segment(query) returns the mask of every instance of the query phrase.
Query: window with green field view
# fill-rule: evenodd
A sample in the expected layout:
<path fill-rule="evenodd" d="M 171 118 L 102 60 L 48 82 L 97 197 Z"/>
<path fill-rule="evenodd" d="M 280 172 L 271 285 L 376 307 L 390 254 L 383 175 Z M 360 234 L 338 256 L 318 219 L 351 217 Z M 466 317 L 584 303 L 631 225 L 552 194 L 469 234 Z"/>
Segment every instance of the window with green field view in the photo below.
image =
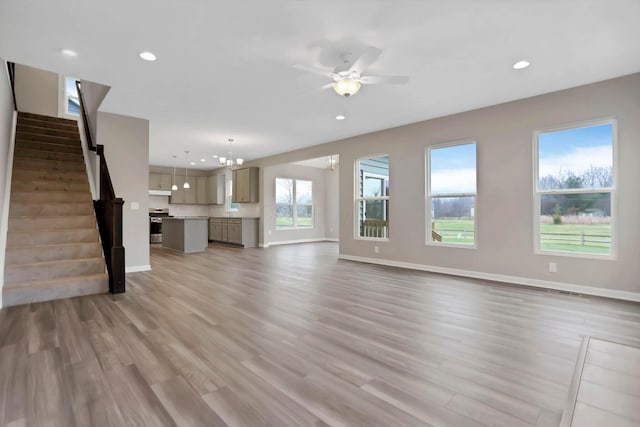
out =
<path fill-rule="evenodd" d="M 358 184 L 358 193 L 356 199 L 356 217 L 358 222 L 357 227 L 358 237 L 362 238 L 385 239 L 389 238 L 389 156 L 380 156 L 378 157 L 357 160 Z"/>
<path fill-rule="evenodd" d="M 554 252 L 580 254 L 611 255 L 613 244 L 612 226 L 613 222 L 612 210 L 615 187 L 614 176 L 614 142 L 615 126 L 614 122 L 603 122 L 593 125 L 563 129 L 555 131 L 538 133 L 536 139 L 535 200 L 537 216 L 535 220 L 536 234 L 536 250 L 543 252 Z"/>
<path fill-rule="evenodd" d="M 298 179 L 276 178 L 276 229 L 309 228 L 313 228 L 313 202 L 312 181 Z"/>
<path fill-rule="evenodd" d="M 426 242 L 431 243 L 437 243 L 468 245 L 475 245 L 476 241 L 475 233 L 476 229 L 475 219 L 476 199 L 476 143 L 468 141 L 444 146 L 429 147 L 427 151 L 427 168 L 428 172 L 427 195 L 427 231 Z"/>

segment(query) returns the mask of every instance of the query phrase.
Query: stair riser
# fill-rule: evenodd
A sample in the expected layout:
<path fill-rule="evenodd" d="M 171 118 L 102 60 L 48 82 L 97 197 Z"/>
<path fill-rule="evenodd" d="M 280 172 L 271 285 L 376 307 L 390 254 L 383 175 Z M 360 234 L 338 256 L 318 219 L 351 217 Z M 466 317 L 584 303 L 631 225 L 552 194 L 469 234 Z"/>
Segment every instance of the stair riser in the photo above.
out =
<path fill-rule="evenodd" d="M 96 227 L 96 221 L 94 215 L 89 215 L 85 216 L 48 217 L 18 217 L 10 218 L 9 223 L 9 229 L 13 231 L 49 230 L 54 230 L 74 228 L 89 228 Z"/>
<path fill-rule="evenodd" d="M 73 277 L 103 273 L 105 270 L 105 265 L 103 259 L 93 260 L 88 260 L 69 261 L 42 265 L 22 266 L 7 266 L 5 270 L 5 283 L 12 284 L 27 282 L 49 280 L 68 277 Z"/>
<path fill-rule="evenodd" d="M 80 191 L 89 192 L 89 187 L 87 182 L 67 182 L 59 180 L 57 181 L 35 180 L 21 180 L 12 182 L 12 191 Z"/>
<path fill-rule="evenodd" d="M 85 170 L 71 171 L 47 171 L 39 169 L 22 169 L 18 170 L 14 169 L 13 172 L 12 182 L 19 181 L 19 182 L 38 181 L 47 181 L 54 182 L 73 183 L 88 183 L 88 177 Z"/>
<path fill-rule="evenodd" d="M 91 195 L 87 192 L 13 192 L 11 195 L 11 201 L 18 203 L 22 202 L 35 203 L 48 203 L 67 202 L 71 203 L 76 202 L 91 202 Z"/>
<path fill-rule="evenodd" d="M 8 248 L 6 252 L 6 265 L 25 264 L 31 263 L 63 260 L 78 259 L 94 258 L 102 256 L 102 249 L 100 243 L 86 243 L 84 244 L 64 245 L 40 247 L 16 248 Z"/>
<path fill-rule="evenodd" d="M 14 169 L 19 170 L 25 169 L 28 170 L 41 170 L 44 172 L 52 172 L 52 173 L 68 171 L 77 172 L 85 171 L 85 166 L 83 161 L 63 161 L 57 160 L 35 159 L 31 159 L 16 157 L 14 160 Z"/>
<path fill-rule="evenodd" d="M 24 123 L 18 122 L 17 125 L 17 132 L 22 133 L 27 133 L 35 135 L 41 135 L 61 137 L 72 138 L 79 139 L 79 133 L 77 129 L 73 130 L 51 128 L 46 124 L 42 122 L 42 126 L 37 126 L 29 125 Z"/>
<path fill-rule="evenodd" d="M 70 126 L 77 126 L 77 121 L 75 120 L 48 116 L 30 113 L 24 112 L 18 112 L 18 120 L 20 121 L 23 119 L 29 119 L 36 120 L 42 122 L 51 123 L 64 124 Z"/>
<path fill-rule="evenodd" d="M 16 152 L 24 149 L 31 150 L 47 151 L 56 152 L 64 152 L 76 154 L 82 154 L 82 147 L 80 146 L 59 144 L 45 143 L 33 141 L 18 141 L 16 144 Z"/>
<path fill-rule="evenodd" d="M 85 215 L 89 215 L 94 212 L 93 203 L 48 203 L 44 204 L 28 203 L 18 203 L 10 202 L 10 217 L 21 216 L 52 216 L 71 215 L 76 216 Z"/>
<path fill-rule="evenodd" d="M 40 231 L 35 233 L 21 232 L 15 232 L 11 231 L 7 233 L 7 247 L 20 247 L 36 245 L 75 243 L 87 243 L 99 241 L 97 229 L 83 229 L 79 230 Z"/>
<path fill-rule="evenodd" d="M 60 123 L 56 122 L 39 120 L 35 119 L 30 119 L 23 117 L 19 117 L 17 125 L 20 125 L 38 127 L 46 127 L 50 129 L 54 129 L 61 130 L 69 132 L 78 132 L 78 127 L 77 122 L 69 123 Z"/>
<path fill-rule="evenodd" d="M 3 306 L 7 307 L 18 305 L 81 296 L 108 292 L 108 279 L 105 277 L 101 279 L 80 280 L 78 279 L 70 280 L 62 285 L 36 288 L 4 287 L 3 292 Z"/>
<path fill-rule="evenodd" d="M 81 142 L 79 137 L 74 138 L 53 136 L 49 135 L 41 135 L 24 132 L 16 132 L 16 140 L 21 140 L 43 142 L 47 142 L 60 144 L 80 146 Z"/>
<path fill-rule="evenodd" d="M 84 162 L 84 156 L 80 153 L 71 153 L 36 150 L 26 149 L 20 148 L 22 149 L 16 149 L 15 154 L 15 159 L 35 159 L 54 160 L 61 161 Z"/>

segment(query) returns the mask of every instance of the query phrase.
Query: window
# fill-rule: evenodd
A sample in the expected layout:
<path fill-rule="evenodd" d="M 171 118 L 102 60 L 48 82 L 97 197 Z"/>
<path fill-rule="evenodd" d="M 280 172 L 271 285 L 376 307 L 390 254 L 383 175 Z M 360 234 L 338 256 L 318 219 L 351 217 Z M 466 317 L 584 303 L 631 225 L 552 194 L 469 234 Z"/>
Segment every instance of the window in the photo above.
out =
<path fill-rule="evenodd" d="M 427 194 L 427 243 L 442 244 L 470 245 L 475 247 L 476 241 L 475 235 L 476 225 L 475 217 L 476 203 L 476 142 L 462 142 L 444 146 L 427 148 L 427 169 L 428 173 Z"/>
<path fill-rule="evenodd" d="M 536 251 L 570 254 L 587 254 L 605 256 L 612 255 L 613 239 L 612 227 L 613 223 L 613 202 L 615 193 L 614 166 L 614 157 L 615 123 L 611 121 L 552 131 L 536 133 L 535 142 L 535 206 L 536 212 L 534 226 L 536 238 Z"/>
<path fill-rule="evenodd" d="M 312 181 L 296 179 L 276 178 L 276 229 L 309 228 L 313 228 L 313 204 Z"/>
<path fill-rule="evenodd" d="M 77 92 L 76 81 L 77 79 L 70 77 L 64 77 L 63 81 L 61 82 L 62 86 L 62 93 L 61 102 L 63 103 L 62 108 L 62 116 L 78 116 L 80 113 L 80 106 L 79 97 Z"/>
<path fill-rule="evenodd" d="M 235 212 L 239 211 L 239 204 L 237 203 L 233 203 L 232 201 L 233 189 L 233 180 L 231 176 L 233 175 L 229 174 L 228 177 L 229 177 L 226 182 L 227 187 L 226 190 L 226 211 L 229 212 Z"/>
<path fill-rule="evenodd" d="M 379 157 L 362 159 L 357 162 L 358 184 L 356 203 L 356 212 L 358 237 L 365 238 L 389 239 L 389 156 L 381 156 Z"/>

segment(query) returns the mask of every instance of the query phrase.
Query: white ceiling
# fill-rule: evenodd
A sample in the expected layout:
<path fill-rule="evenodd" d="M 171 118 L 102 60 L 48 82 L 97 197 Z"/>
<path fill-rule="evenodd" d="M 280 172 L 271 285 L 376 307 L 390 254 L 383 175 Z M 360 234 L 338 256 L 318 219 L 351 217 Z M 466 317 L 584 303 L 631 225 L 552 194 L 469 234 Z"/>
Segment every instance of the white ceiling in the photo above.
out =
<path fill-rule="evenodd" d="M 161 1 L 0 0 L 0 56 L 9 60 L 113 86 L 101 110 L 150 119 L 150 164 L 171 166 L 173 153 L 184 159 L 184 150 L 191 150 L 190 160 L 208 157 L 227 154 L 227 138 L 235 137 L 234 156 L 249 160 L 351 136 L 619 76 L 640 71 L 640 0 L 531 0 L 371 1 L 249 0 L 225 2 L 206 0 Z M 294 64 L 338 67 L 341 53 L 351 52 L 355 58 L 368 46 L 379 47 L 384 53 L 369 69 L 369 74 L 408 75 L 411 81 L 405 86 L 366 86 L 352 99 L 341 98 L 330 90 L 316 90 L 329 80 L 293 68 Z M 510 65 L 522 58 L 531 59 L 532 67 L 515 72 Z M 147 49 L 159 56 L 155 63 L 142 62 L 137 55 Z M 61 56 L 59 49 L 70 48 L 80 53 L 75 59 Z M 335 121 L 336 114 L 346 114 L 347 120 Z"/>

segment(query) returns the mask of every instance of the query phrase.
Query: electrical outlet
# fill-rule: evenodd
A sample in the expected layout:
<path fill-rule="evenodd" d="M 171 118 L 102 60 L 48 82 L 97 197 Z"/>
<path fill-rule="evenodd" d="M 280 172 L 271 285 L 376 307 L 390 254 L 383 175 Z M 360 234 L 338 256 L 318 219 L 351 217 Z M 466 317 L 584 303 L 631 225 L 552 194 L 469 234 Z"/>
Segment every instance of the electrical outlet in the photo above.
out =
<path fill-rule="evenodd" d="M 549 272 L 554 273 L 558 272 L 557 271 L 557 263 L 553 262 L 549 262 Z"/>
<path fill-rule="evenodd" d="M 379 253 L 379 248 L 378 246 L 374 246 L 374 251 L 375 253 Z"/>

